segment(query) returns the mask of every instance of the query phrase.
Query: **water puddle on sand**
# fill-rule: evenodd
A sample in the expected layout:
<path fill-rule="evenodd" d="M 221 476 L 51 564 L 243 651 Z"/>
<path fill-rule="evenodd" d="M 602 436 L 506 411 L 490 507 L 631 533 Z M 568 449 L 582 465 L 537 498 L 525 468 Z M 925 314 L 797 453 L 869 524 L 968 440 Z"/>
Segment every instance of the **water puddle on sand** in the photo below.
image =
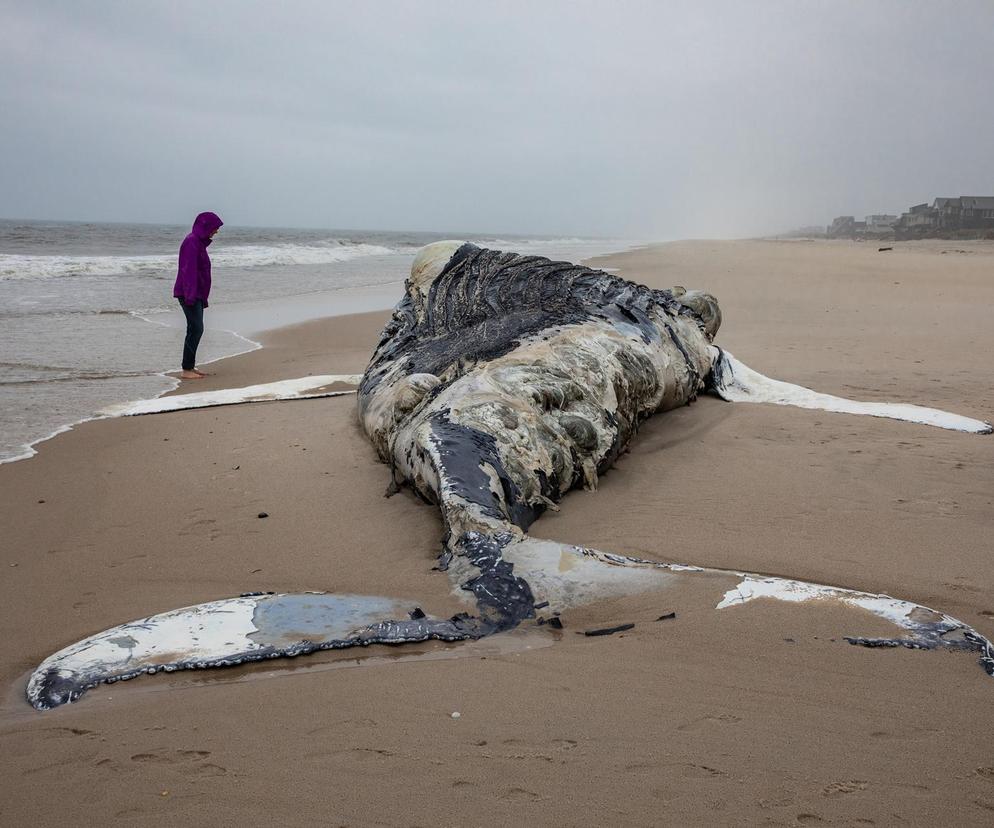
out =
<path fill-rule="evenodd" d="M 562 633 L 547 627 L 539 629 L 519 629 L 475 641 L 455 642 L 432 641 L 397 645 L 378 644 L 341 650 L 331 650 L 293 658 L 280 658 L 230 667 L 199 669 L 157 674 L 110 685 L 99 685 L 88 692 L 80 701 L 65 705 L 62 709 L 71 710 L 79 706 L 112 703 L 117 696 L 164 692 L 276 679 L 288 679 L 298 675 L 361 667 L 380 667 L 406 662 L 463 659 L 496 658 L 548 647 L 562 639 Z M 23 674 L 10 686 L 0 707 L 0 725 L 34 721 L 37 716 L 60 715 L 53 711 L 35 711 L 26 699 L 26 687 L 32 671 Z"/>

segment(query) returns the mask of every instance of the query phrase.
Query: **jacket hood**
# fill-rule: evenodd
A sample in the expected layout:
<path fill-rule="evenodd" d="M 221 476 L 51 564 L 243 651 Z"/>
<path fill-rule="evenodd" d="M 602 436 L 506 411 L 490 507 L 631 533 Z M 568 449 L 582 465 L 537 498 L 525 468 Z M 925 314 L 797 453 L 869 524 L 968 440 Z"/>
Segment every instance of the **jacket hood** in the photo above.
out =
<path fill-rule="evenodd" d="M 198 215 L 195 220 L 192 229 L 192 233 L 205 242 L 209 242 L 211 233 L 223 226 L 223 222 L 219 216 L 212 212 L 203 212 Z"/>

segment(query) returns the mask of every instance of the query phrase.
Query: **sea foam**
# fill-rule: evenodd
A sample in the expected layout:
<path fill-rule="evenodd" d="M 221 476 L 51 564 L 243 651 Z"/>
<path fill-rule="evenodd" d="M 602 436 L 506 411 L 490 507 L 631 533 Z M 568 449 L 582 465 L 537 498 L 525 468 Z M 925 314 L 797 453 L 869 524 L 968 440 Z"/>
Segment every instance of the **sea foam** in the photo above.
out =
<path fill-rule="evenodd" d="M 174 269 L 178 255 L 96 256 L 32 255 L 0 254 L 0 280 L 19 279 L 40 279 L 58 277 L 156 274 Z M 211 249 L 211 260 L 214 267 L 248 268 L 266 266 L 307 265 L 332 264 L 366 256 L 388 255 L 397 251 L 384 246 L 361 243 L 355 244 L 333 242 L 326 245 L 240 245 Z"/>

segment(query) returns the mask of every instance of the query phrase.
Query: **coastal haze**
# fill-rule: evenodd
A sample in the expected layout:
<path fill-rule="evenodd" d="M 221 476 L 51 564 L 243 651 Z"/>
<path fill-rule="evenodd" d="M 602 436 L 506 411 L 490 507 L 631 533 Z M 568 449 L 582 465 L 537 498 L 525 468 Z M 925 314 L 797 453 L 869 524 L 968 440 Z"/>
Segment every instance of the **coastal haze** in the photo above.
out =
<path fill-rule="evenodd" d="M 500 3 L 0 2 L 0 608 L 0 824 L 243 825 L 991 825 L 994 771 L 987 730 L 994 683 L 973 654 L 849 646 L 845 635 L 894 635 L 890 623 L 833 602 L 741 601 L 683 587 L 598 601 L 478 642 L 368 648 L 97 686 L 75 703 L 40 714 L 26 702 L 27 677 L 53 652 L 130 620 L 231 596 L 316 590 L 405 601 L 438 619 L 472 608 L 438 565 L 440 514 L 406 489 L 384 498 L 392 474 L 357 426 L 355 395 L 184 410 L 190 391 L 237 397 L 246 386 L 363 373 L 421 245 L 448 238 L 593 266 L 653 288 L 702 288 L 717 297 L 723 319 L 715 344 L 767 376 L 856 401 L 917 404 L 991 422 L 994 286 L 994 187 L 993 6 L 990 2 Z M 891 596 L 947 613 L 993 639 L 994 438 L 851 414 L 727 402 L 705 393 L 691 405 L 651 417 L 593 491 L 573 491 L 529 529 L 535 538 L 653 561 L 757 573 Z M 172 294 L 178 248 L 198 211 L 215 210 L 226 222 L 210 247 L 214 281 L 199 358 L 211 375 L 194 383 L 176 379 L 185 320 Z M 179 409 L 149 416 L 94 419 L 104 408 L 163 395 Z"/>

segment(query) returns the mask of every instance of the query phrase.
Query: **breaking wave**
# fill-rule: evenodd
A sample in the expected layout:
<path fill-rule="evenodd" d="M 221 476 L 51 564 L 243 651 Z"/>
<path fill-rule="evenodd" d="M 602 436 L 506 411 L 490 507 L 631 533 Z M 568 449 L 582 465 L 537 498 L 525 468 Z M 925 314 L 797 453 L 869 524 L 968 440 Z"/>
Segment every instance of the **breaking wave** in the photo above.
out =
<path fill-rule="evenodd" d="M 505 250 L 541 250 L 546 248 L 579 247 L 624 247 L 631 243 L 623 240 L 573 237 L 549 238 L 526 237 L 522 238 L 509 238 L 484 236 L 477 239 L 470 239 L 474 243 L 481 246 Z"/>
<path fill-rule="evenodd" d="M 17 279 L 37 279 L 78 276 L 143 275 L 172 274 L 177 262 L 177 254 L 136 256 L 73 256 L 0 254 L 0 280 Z M 280 265 L 314 265 L 335 263 L 366 256 L 387 255 L 398 252 L 388 247 L 362 243 L 330 242 L 326 244 L 306 245 L 246 245 L 223 247 L 210 250 L 213 267 L 245 268 Z"/>

